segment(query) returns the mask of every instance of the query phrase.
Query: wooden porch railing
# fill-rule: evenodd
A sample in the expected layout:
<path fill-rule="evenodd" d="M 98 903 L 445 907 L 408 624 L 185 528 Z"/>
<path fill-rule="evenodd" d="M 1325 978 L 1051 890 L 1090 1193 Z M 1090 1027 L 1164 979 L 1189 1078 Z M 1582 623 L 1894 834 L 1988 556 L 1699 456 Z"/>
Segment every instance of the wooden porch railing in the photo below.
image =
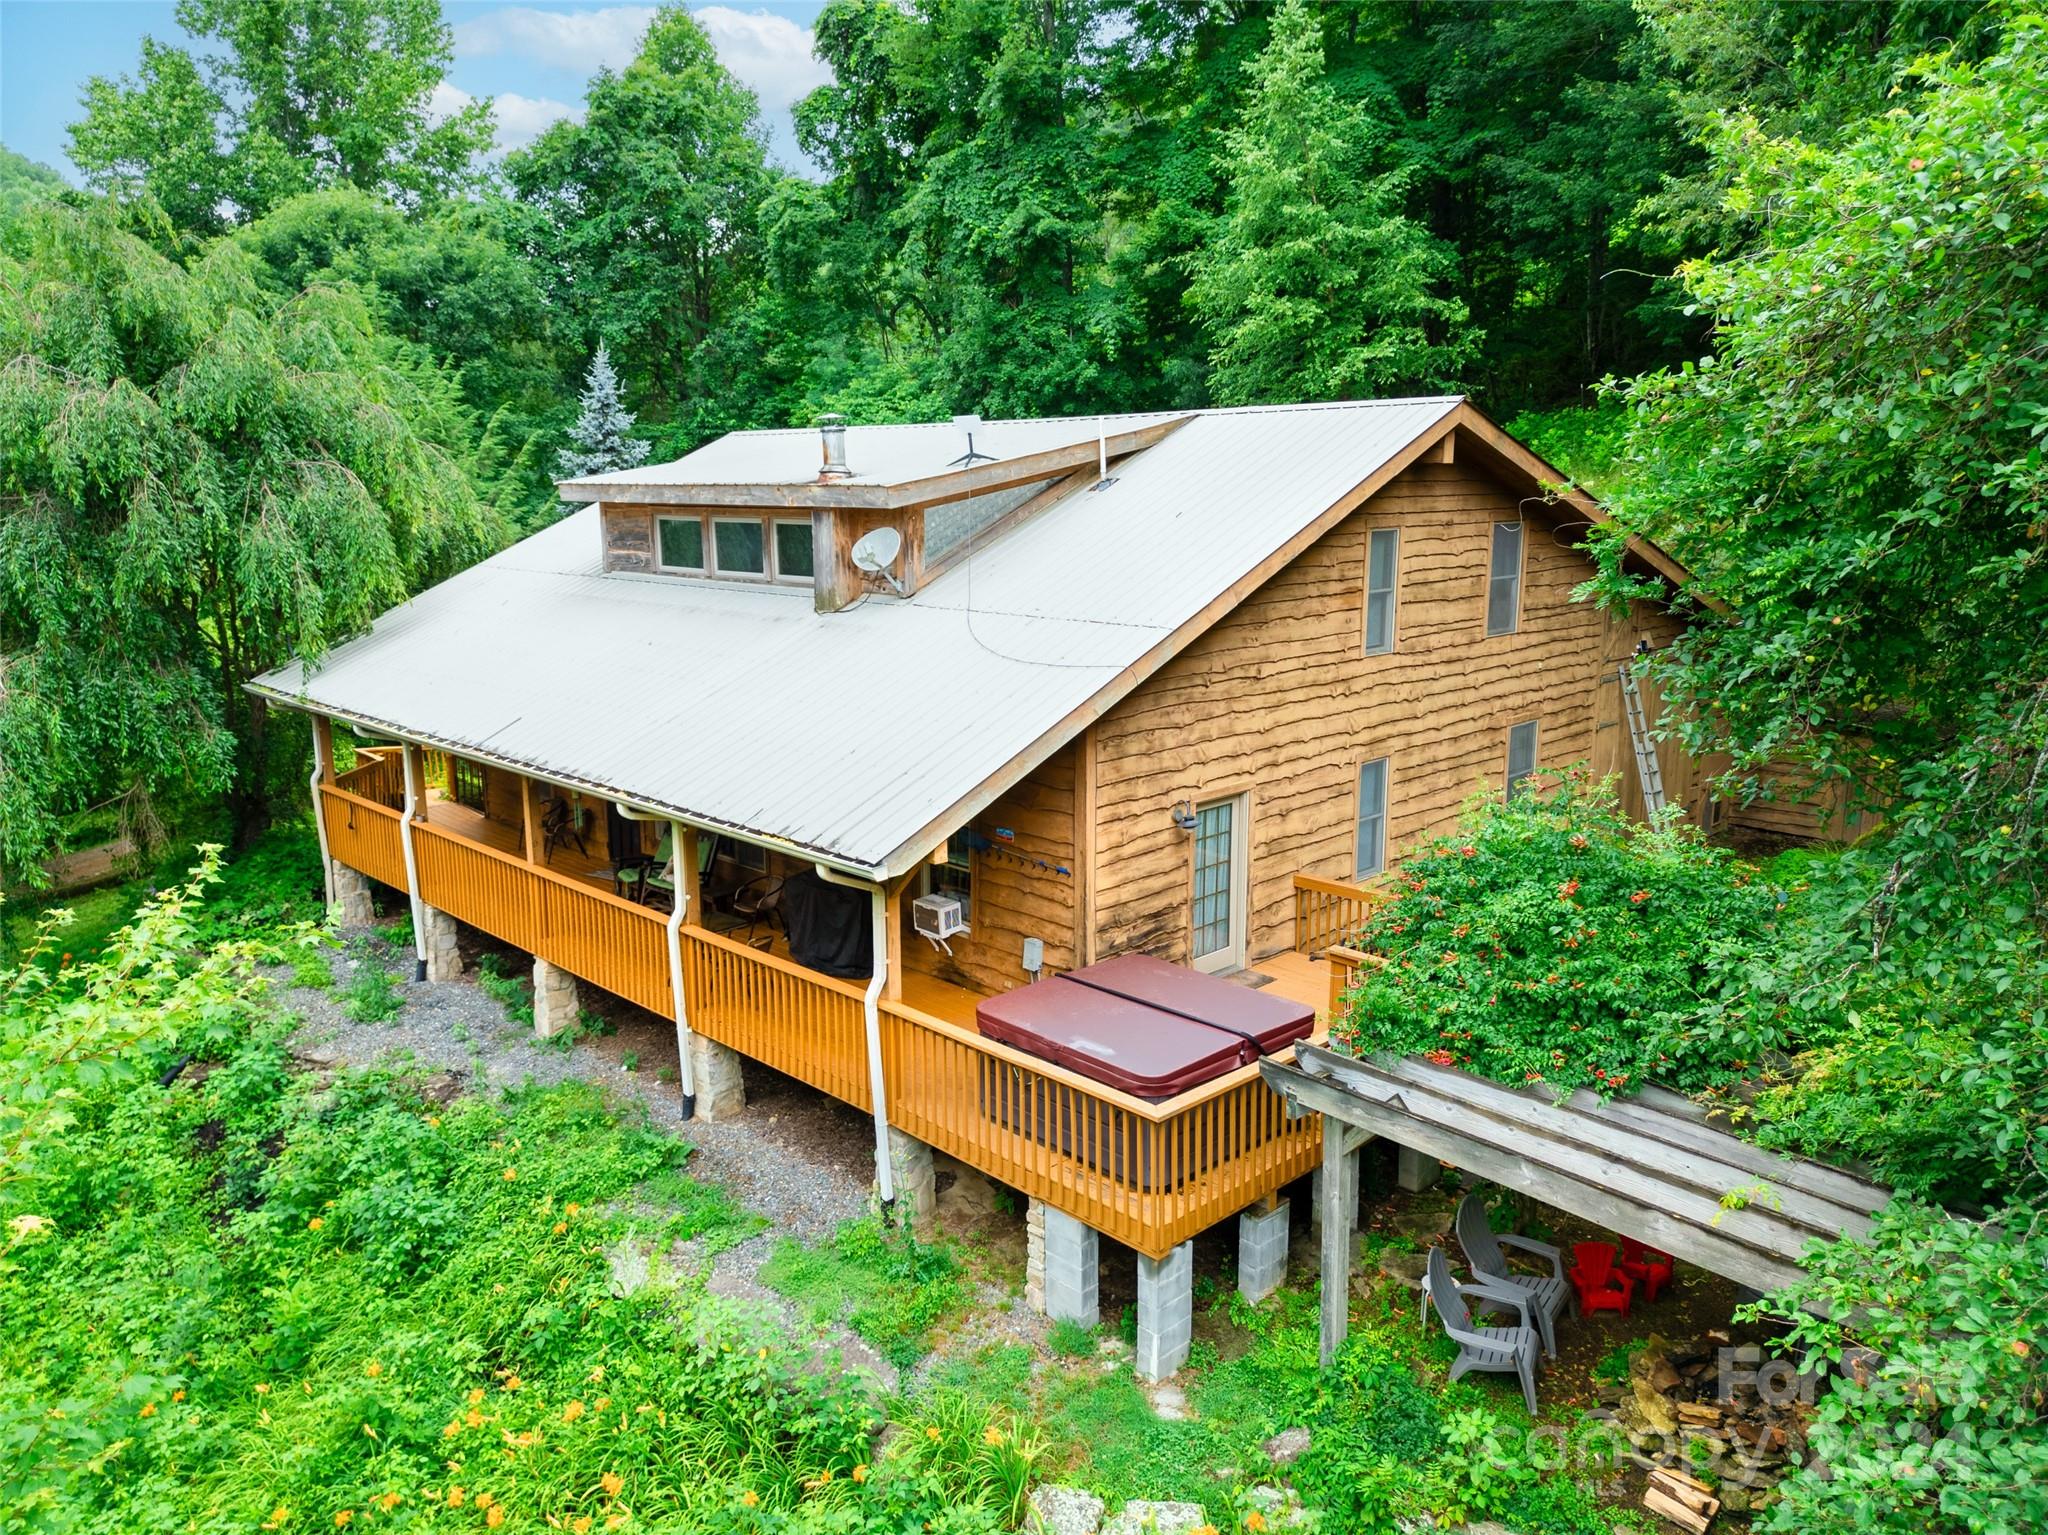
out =
<path fill-rule="evenodd" d="M 356 747 L 357 767 L 336 776 L 335 786 L 361 797 L 394 808 L 403 804 L 404 795 L 402 752 L 396 747 L 360 747 Z"/>
<path fill-rule="evenodd" d="M 995 1178 L 1074 1215 L 1117 1240 L 1155 1257 L 1311 1169 L 1320 1157 L 1319 1119 L 1288 1120 L 1283 1103 L 1250 1066 L 1161 1105 L 1134 1098 L 902 1004 L 883 1003 L 882 1052 L 891 1123 Z M 417 821 L 413 840 L 424 901 L 659 1014 L 672 1013 L 664 916 L 580 881 Z M 721 935 L 688 926 L 680 932 L 689 1025 L 714 1041 L 865 1110 L 870 1102 L 862 985 L 824 976 Z M 323 787 L 332 856 L 388 884 L 406 887 L 397 812 L 344 788 Z"/>
<path fill-rule="evenodd" d="M 1315 958 L 1334 945 L 1344 944 L 1353 938 L 1373 907 L 1387 900 L 1385 895 L 1361 886 L 1298 873 L 1293 876 L 1294 914 L 1294 949 Z"/>
<path fill-rule="evenodd" d="M 322 785 L 323 815 L 331 858 L 402 891 L 407 886 L 400 832 L 400 812 L 376 800 L 334 785 Z"/>

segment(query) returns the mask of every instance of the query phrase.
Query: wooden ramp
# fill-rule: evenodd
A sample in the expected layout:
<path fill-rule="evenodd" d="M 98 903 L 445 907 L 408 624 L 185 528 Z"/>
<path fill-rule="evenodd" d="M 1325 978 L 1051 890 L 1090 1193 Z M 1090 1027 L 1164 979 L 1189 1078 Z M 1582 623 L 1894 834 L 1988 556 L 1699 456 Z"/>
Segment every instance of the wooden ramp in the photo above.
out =
<path fill-rule="evenodd" d="M 1261 1073 L 1295 1113 L 1324 1115 L 1325 1191 L 1342 1186 L 1329 1167 L 1377 1135 L 1653 1245 L 1758 1290 L 1774 1289 L 1800 1276 L 1798 1260 L 1811 1243 L 1866 1235 L 1891 1191 L 1840 1169 L 1764 1150 L 1717 1127 L 1687 1098 L 1654 1088 L 1617 1102 L 1580 1090 L 1561 1103 L 1541 1087 L 1519 1090 L 1413 1058 L 1360 1060 L 1304 1043 L 1293 1062 L 1265 1061 Z M 1345 1293 L 1346 1277 L 1327 1272 L 1333 1262 L 1348 1269 L 1349 1238 L 1325 1249 L 1325 1295 Z M 1343 1319 L 1325 1312 L 1325 1350 Z"/>

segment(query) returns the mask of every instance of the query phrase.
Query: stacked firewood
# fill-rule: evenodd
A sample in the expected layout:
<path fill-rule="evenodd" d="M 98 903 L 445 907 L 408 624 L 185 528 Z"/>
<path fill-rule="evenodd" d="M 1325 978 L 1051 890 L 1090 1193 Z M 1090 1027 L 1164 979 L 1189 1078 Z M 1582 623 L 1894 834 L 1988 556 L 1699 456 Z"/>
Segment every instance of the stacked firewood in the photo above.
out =
<path fill-rule="evenodd" d="M 1654 1336 L 1631 1358 L 1628 1379 L 1600 1385 L 1601 1417 L 1611 1420 L 1626 1435 L 1634 1462 L 1651 1473 L 1643 1506 L 1680 1527 L 1700 1535 L 1717 1513 L 1747 1514 L 1767 1507 L 1786 1468 L 1804 1450 L 1806 1421 L 1813 1395 L 1812 1382 L 1798 1375 L 1787 1360 L 1769 1357 L 1758 1346 L 1732 1347 L 1725 1333 L 1709 1333 L 1699 1346 L 1680 1350 Z"/>

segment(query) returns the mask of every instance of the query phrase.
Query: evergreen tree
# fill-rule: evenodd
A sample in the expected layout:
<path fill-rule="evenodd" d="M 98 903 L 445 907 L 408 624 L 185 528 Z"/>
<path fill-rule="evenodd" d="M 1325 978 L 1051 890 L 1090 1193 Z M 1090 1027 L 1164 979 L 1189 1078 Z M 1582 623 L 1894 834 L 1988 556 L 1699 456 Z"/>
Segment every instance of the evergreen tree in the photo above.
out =
<path fill-rule="evenodd" d="M 1453 274 L 1450 252 L 1405 214 L 1406 178 L 1376 165 L 1386 135 L 1358 105 L 1342 100 L 1327 81 L 1321 15 L 1301 0 L 1290 0 L 1274 17 L 1271 41 L 1246 68 L 1252 86 L 1240 125 L 1224 136 L 1230 180 L 1223 219 L 1204 249 L 1192 258 L 1188 304 L 1210 333 L 1211 392 L 1222 403 L 1356 398 L 1452 386 L 1476 353 L 1479 337 L 1462 303 L 1439 292 Z"/>
<path fill-rule="evenodd" d="M 579 417 L 569 433 L 574 447 L 562 450 L 557 457 L 558 470 L 564 478 L 579 478 L 638 466 L 648 458 L 650 441 L 629 436 L 636 418 L 622 406 L 617 378 L 604 343 L 600 343 L 586 376 Z"/>

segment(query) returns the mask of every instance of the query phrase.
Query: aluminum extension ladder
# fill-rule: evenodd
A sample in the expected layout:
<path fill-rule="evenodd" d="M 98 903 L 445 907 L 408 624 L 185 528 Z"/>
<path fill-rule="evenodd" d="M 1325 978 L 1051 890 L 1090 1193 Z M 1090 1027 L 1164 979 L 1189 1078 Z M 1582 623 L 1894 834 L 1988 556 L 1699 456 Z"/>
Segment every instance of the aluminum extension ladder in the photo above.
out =
<path fill-rule="evenodd" d="M 1644 802 L 1646 816 L 1655 816 L 1665 808 L 1665 794 L 1660 765 L 1654 742 L 1650 736 L 1640 690 L 1633 672 L 1631 660 L 1623 660 L 1618 667 L 1624 713 L 1634 751 Z"/>

